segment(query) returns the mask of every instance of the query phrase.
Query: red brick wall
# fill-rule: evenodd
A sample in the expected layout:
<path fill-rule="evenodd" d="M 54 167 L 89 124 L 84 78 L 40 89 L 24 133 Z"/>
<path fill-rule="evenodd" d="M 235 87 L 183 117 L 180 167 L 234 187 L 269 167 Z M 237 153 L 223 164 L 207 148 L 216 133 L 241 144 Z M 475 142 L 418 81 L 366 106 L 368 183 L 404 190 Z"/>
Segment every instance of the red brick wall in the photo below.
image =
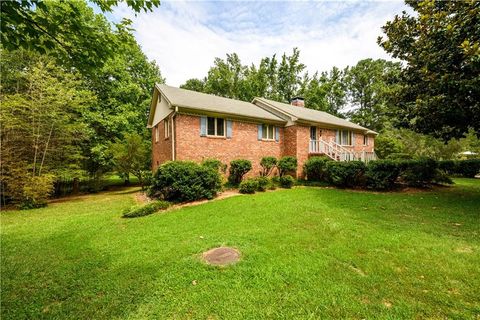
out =
<path fill-rule="evenodd" d="M 303 171 L 303 165 L 309 156 L 310 126 L 303 126 L 297 125 L 280 128 L 280 141 L 258 141 L 257 124 L 237 121 L 232 122 L 232 138 L 200 137 L 200 117 L 194 116 L 177 114 L 171 123 L 174 122 L 174 128 L 169 139 L 164 137 L 164 120 L 157 125 L 159 129 L 159 141 L 155 144 L 155 129 L 152 130 L 152 166 L 154 170 L 165 161 L 172 160 L 172 135 L 175 134 L 175 160 L 190 160 L 198 162 L 208 158 L 218 159 L 226 164 L 235 159 L 249 159 L 252 163 L 253 168 L 247 176 L 257 176 L 261 170 L 260 163 L 261 158 L 265 156 L 273 156 L 277 158 L 284 156 L 296 156 L 298 162 L 297 177 L 302 177 Z M 369 146 L 363 146 L 363 134 L 355 134 L 355 146 L 345 148 L 357 151 L 373 151 L 374 143 L 374 136 L 369 136 Z M 317 131 L 320 138 L 326 141 L 335 141 L 336 131 L 332 129 L 318 128 Z"/>
<path fill-rule="evenodd" d="M 158 166 L 167 161 L 172 160 L 172 132 L 169 138 L 165 138 L 165 120 L 160 121 L 152 130 L 152 170 L 155 171 Z M 159 129 L 159 137 L 158 142 L 155 141 L 155 128 Z M 169 122 L 172 123 L 172 121 Z"/>
<path fill-rule="evenodd" d="M 296 174 L 297 178 L 302 176 L 302 171 L 303 165 L 309 156 L 310 126 L 303 126 L 293 125 L 285 128 L 285 139 L 284 144 L 282 150 L 282 156 L 296 156 L 298 165 Z"/>
<path fill-rule="evenodd" d="M 253 167 L 247 176 L 257 176 L 261 170 L 260 163 L 261 158 L 265 156 L 273 156 L 279 158 L 281 155 L 281 146 L 284 139 L 284 135 L 283 128 L 280 128 L 280 141 L 258 141 L 257 124 L 235 121 L 232 124 L 232 138 L 200 137 L 200 119 L 198 116 L 180 115 L 175 116 L 176 148 L 176 160 L 190 160 L 198 162 L 208 158 L 214 158 L 219 160 L 226 164 L 235 159 L 246 159 L 251 161 Z"/>

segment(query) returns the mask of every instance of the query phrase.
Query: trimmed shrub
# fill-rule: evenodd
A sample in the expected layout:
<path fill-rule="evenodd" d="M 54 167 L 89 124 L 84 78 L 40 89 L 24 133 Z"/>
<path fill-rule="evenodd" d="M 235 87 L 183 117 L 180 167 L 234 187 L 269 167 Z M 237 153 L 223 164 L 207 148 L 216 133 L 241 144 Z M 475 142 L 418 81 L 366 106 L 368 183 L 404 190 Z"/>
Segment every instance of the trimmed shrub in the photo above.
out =
<path fill-rule="evenodd" d="M 466 160 L 460 160 L 456 161 L 455 172 L 456 173 L 464 177 L 470 178 L 474 178 L 480 171 L 480 159 L 470 159 Z"/>
<path fill-rule="evenodd" d="M 294 185 L 295 181 L 295 180 L 292 176 L 288 175 L 284 175 L 286 176 L 281 176 L 279 179 L 280 186 L 283 188 L 287 188 L 289 189 Z"/>
<path fill-rule="evenodd" d="M 303 170 L 307 180 L 312 181 L 322 181 L 326 179 L 326 163 L 331 160 L 327 159 L 329 158 L 321 157 L 310 157 L 305 163 L 303 167 Z"/>
<path fill-rule="evenodd" d="M 270 182 L 268 178 L 264 176 L 260 176 L 262 177 L 257 177 L 256 180 L 258 184 L 257 191 L 263 192 L 266 191 L 270 184 Z"/>
<path fill-rule="evenodd" d="M 286 156 L 281 158 L 278 162 L 277 166 L 279 170 L 279 172 L 280 178 L 288 173 L 290 173 L 295 172 L 297 168 L 297 158 L 292 156 Z"/>
<path fill-rule="evenodd" d="M 402 169 L 401 179 L 408 185 L 411 186 L 422 187 L 432 183 L 438 175 L 439 171 L 437 162 L 435 160 L 428 158 L 423 158 L 416 160 L 407 160 L 399 162 L 400 166 Z"/>
<path fill-rule="evenodd" d="M 393 160 L 408 160 L 413 159 L 412 155 L 405 153 L 393 153 L 389 155 L 388 155 L 386 159 Z"/>
<path fill-rule="evenodd" d="M 239 185 L 242 180 L 244 175 L 252 169 L 252 165 L 251 161 L 243 159 L 239 159 L 237 160 L 233 160 L 230 162 L 229 175 L 228 179 L 229 183 L 235 186 Z"/>
<path fill-rule="evenodd" d="M 398 162 L 391 160 L 377 160 L 375 161 L 370 161 L 367 166 L 365 174 L 366 180 L 366 184 L 368 188 L 380 190 L 392 189 L 395 185 L 395 183 L 400 173 L 400 166 Z"/>
<path fill-rule="evenodd" d="M 200 199 L 212 199 L 221 189 L 221 181 L 220 174 L 216 171 L 208 167 L 202 166 L 194 162 L 186 161 L 170 161 L 160 166 L 157 170 L 152 180 L 152 184 L 149 189 L 149 195 L 153 197 L 159 197 L 164 200 L 177 202 L 192 201 Z"/>
<path fill-rule="evenodd" d="M 269 189 L 271 190 L 275 190 L 280 184 L 280 177 L 278 176 L 273 176 L 270 180 L 270 184 Z"/>
<path fill-rule="evenodd" d="M 167 209 L 170 205 L 170 203 L 165 201 L 155 201 L 145 205 L 139 206 L 135 206 L 133 207 L 122 215 L 123 218 L 132 218 L 146 216 L 154 213 L 160 210 L 162 210 Z"/>
<path fill-rule="evenodd" d="M 219 160 L 215 159 L 204 159 L 201 164 L 202 166 L 207 167 L 224 174 L 226 171 L 227 165 L 223 163 Z"/>
<path fill-rule="evenodd" d="M 347 187 L 360 187 L 364 185 L 365 179 L 365 173 L 366 167 L 364 163 L 360 161 L 341 162 L 329 161 L 326 165 L 326 169 L 327 175 L 329 182 L 338 187 L 346 188 Z"/>
<path fill-rule="evenodd" d="M 248 179 L 246 180 L 241 182 L 239 186 L 239 192 L 245 194 L 254 194 L 257 189 L 258 191 L 258 185 L 259 187 L 258 181 L 254 179 Z"/>
<path fill-rule="evenodd" d="M 263 157 L 261 160 L 260 164 L 262 168 L 262 170 L 261 175 L 265 177 L 269 176 L 272 171 L 277 164 L 277 159 L 274 157 L 269 156 L 267 157 Z"/>

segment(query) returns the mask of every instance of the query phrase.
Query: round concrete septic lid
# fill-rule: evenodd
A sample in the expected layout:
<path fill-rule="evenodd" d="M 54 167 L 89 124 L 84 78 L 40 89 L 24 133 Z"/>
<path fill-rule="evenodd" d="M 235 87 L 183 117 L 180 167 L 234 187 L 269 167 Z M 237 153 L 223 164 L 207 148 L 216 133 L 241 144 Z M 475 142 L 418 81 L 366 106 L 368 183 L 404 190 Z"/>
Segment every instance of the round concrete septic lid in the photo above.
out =
<path fill-rule="evenodd" d="M 226 247 L 217 247 L 219 248 L 214 248 L 207 251 L 203 253 L 203 257 L 205 261 L 209 264 L 213 265 L 222 266 L 232 264 L 238 261 L 240 257 L 240 252 L 234 248 Z"/>

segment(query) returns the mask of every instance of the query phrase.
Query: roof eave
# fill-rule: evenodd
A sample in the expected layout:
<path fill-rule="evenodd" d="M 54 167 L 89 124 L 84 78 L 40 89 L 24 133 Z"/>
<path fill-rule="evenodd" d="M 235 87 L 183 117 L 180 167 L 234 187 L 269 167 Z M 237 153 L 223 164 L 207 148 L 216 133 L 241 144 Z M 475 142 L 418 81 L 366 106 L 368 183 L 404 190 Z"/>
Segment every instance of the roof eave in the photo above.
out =
<path fill-rule="evenodd" d="M 275 119 L 260 117 L 251 116 L 240 114 L 224 112 L 213 111 L 208 109 L 198 108 L 194 108 L 187 106 L 176 104 L 178 105 L 173 105 L 178 108 L 177 112 L 182 113 L 193 114 L 201 116 L 201 115 L 221 117 L 232 117 L 232 118 L 255 122 L 266 122 L 274 124 L 281 124 L 283 125 L 287 122 L 281 118 Z"/>

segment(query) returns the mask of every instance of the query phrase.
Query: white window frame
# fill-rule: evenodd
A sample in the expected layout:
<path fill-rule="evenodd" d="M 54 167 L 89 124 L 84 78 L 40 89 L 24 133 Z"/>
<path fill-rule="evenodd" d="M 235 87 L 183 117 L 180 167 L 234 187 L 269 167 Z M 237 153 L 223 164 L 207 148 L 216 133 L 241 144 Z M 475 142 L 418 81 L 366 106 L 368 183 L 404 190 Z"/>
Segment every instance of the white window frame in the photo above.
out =
<path fill-rule="evenodd" d="M 207 117 L 206 130 L 207 137 L 226 137 L 226 132 L 227 130 L 226 125 L 226 121 L 224 118 L 212 117 Z M 208 126 L 209 119 L 214 119 L 214 134 L 209 134 L 209 124 Z M 218 121 L 221 120 L 223 121 L 223 135 L 218 135 L 218 127 L 217 129 Z"/>
<path fill-rule="evenodd" d="M 369 140 L 368 135 L 364 135 L 363 138 L 363 144 L 364 146 L 368 146 L 368 144 Z"/>
<path fill-rule="evenodd" d="M 276 129 L 275 126 L 274 126 L 270 124 L 262 124 L 262 140 L 265 141 L 274 141 L 275 139 L 275 133 Z M 271 137 L 270 138 L 269 133 L 271 133 Z M 271 128 L 271 132 L 269 132 L 270 130 Z M 265 134 L 265 138 L 264 136 Z"/>
<path fill-rule="evenodd" d="M 158 143 L 159 141 L 159 134 L 158 123 L 154 128 L 155 133 L 154 131 L 155 137 L 155 142 Z"/>
<path fill-rule="evenodd" d="M 168 139 L 170 136 L 170 120 L 169 118 L 165 118 L 164 123 L 164 135 L 165 139 Z"/>

